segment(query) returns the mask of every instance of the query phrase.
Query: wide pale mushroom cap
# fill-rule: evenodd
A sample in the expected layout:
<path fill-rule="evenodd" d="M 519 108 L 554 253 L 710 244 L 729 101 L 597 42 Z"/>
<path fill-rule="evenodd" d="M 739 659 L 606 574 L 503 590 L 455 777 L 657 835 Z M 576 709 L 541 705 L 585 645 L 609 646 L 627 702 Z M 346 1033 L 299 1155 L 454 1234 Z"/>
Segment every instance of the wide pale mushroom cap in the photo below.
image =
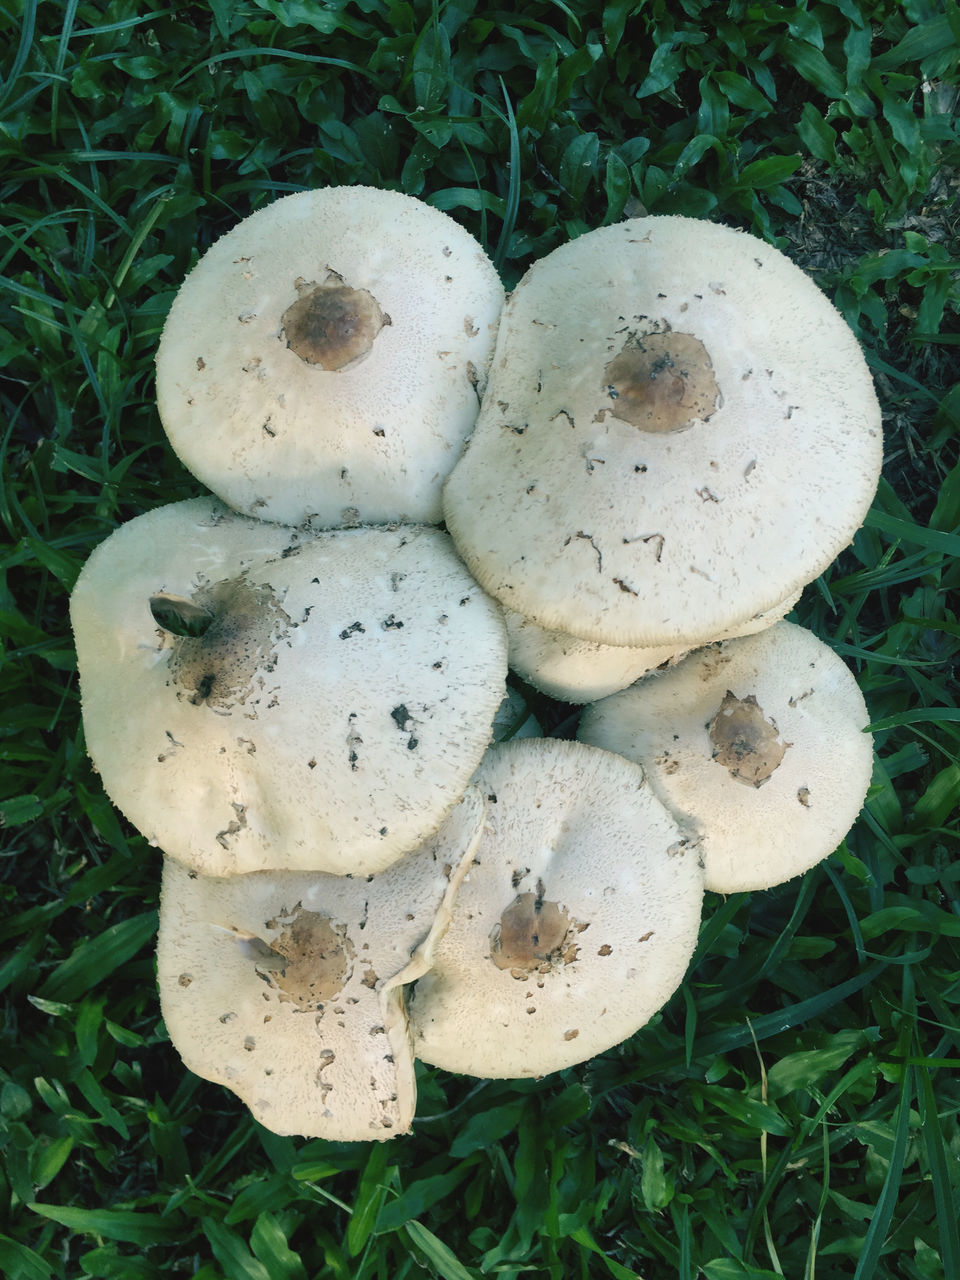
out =
<path fill-rule="evenodd" d="M 196 870 L 215 875 L 278 869 L 368 873 L 380 870 L 431 834 L 460 797 L 490 740 L 492 720 L 505 691 L 506 645 L 500 611 L 467 574 L 446 535 L 432 528 L 356 529 L 302 537 L 290 530 L 234 514 L 213 499 L 198 499 L 158 509 L 123 526 L 94 552 L 80 576 L 71 601 L 88 749 L 110 797 L 147 838 Z M 176 634 L 177 619 L 207 626 L 200 636 Z"/>
<path fill-rule="evenodd" d="M 446 1069 L 483 1077 L 537 1077 L 584 1060 L 626 1039 L 652 1017 L 681 982 L 698 937 L 703 881 L 700 856 L 651 791 L 640 769 L 612 754 L 565 741 L 526 739 L 490 748 L 475 780 L 487 801 L 486 826 L 469 873 L 459 891 L 450 928 L 435 950 L 433 970 L 419 981 L 408 1003 L 417 1057 Z"/>
<path fill-rule="evenodd" d="M 448 923 L 453 897 L 473 854 L 482 828 L 484 801 L 471 787 L 440 831 L 420 849 L 377 876 L 358 879 L 312 873 L 278 872 L 219 878 L 196 875 L 172 859 L 165 859 L 158 948 L 158 978 L 164 1019 L 171 1038 L 189 1069 L 238 1093 L 261 1123 L 275 1132 L 346 1141 L 382 1140 L 409 1130 L 416 1102 L 413 1050 L 402 1004 L 401 985 L 415 979 L 429 967 L 434 943 Z"/>
<path fill-rule="evenodd" d="M 723 642 L 689 655 L 681 663 L 585 709 L 579 732 L 581 740 L 621 754 L 644 767 L 652 789 L 688 831 L 701 835 L 708 889 L 723 893 L 766 888 L 791 879 L 830 854 L 853 824 L 865 798 L 872 771 L 872 738 L 863 731 L 870 719 L 860 689 L 844 662 L 811 632 L 785 621 L 760 634 Z"/>
<path fill-rule="evenodd" d="M 503 300 L 502 284 L 478 242 L 451 218 L 410 196 L 366 187 L 336 187 L 286 196 L 242 221 L 208 250 L 179 290 L 165 325 L 157 358 L 157 397 L 162 422 L 173 447 L 187 468 L 233 508 L 261 518 L 295 525 L 309 519 L 318 527 L 396 521 L 438 523 L 440 516 L 440 489 L 475 421 Z"/>
<path fill-rule="evenodd" d="M 709 223 L 677 217 L 649 217 L 591 231 L 532 265 L 503 311 L 494 361 L 475 433 L 445 487 L 445 519 L 459 551 L 481 584 L 504 604 L 542 626 L 603 644 L 688 648 L 708 642 L 751 615 L 766 611 L 814 577 L 848 544 L 868 509 L 879 475 L 882 440 L 879 408 L 863 355 L 845 321 L 815 285 L 782 254 L 753 236 Z"/>

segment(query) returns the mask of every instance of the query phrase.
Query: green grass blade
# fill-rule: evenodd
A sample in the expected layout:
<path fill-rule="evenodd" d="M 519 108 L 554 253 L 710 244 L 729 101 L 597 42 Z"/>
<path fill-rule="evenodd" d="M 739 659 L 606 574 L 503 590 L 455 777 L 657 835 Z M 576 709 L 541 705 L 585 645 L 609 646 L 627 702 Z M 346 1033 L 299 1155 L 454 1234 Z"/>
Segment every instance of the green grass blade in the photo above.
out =
<path fill-rule="evenodd" d="M 904 1163 L 909 1135 L 910 1109 L 913 1093 L 913 1068 L 908 1067 L 904 1071 L 900 1092 L 893 1146 L 884 1183 L 869 1224 L 854 1274 L 854 1280 L 873 1280 L 877 1273 L 878 1265 L 895 1211 L 904 1169 Z"/>
<path fill-rule="evenodd" d="M 449 1247 L 432 1232 L 418 1221 L 412 1220 L 407 1223 L 404 1228 L 414 1245 L 422 1251 L 425 1256 L 436 1269 L 442 1280 L 476 1280 L 476 1273 L 463 1265 Z"/>
<path fill-rule="evenodd" d="M 503 224 L 494 257 L 494 264 L 498 271 L 502 271 L 504 262 L 509 249 L 519 207 L 521 180 L 521 166 L 519 134 L 512 104 L 506 87 L 501 79 L 501 87 L 508 126 L 509 146 L 509 178 Z"/>
<path fill-rule="evenodd" d="M 28 0 L 23 7 L 20 29 L 20 37 L 14 57 L 0 93 L 0 110 L 7 107 L 11 93 L 17 84 L 29 57 L 34 39 L 37 10 L 37 0 Z"/>
<path fill-rule="evenodd" d="M 960 1232 L 958 1228 L 958 1210 L 950 1174 L 950 1164 L 955 1163 L 955 1155 L 948 1151 L 938 1119 L 936 1098 L 931 1078 L 931 1063 L 921 1063 L 919 1071 L 919 1100 L 923 1139 L 928 1161 L 936 1211 L 936 1220 L 939 1227 L 939 1253 L 945 1276 L 960 1276 Z"/>
<path fill-rule="evenodd" d="M 88 1209 L 62 1205 L 31 1203 L 29 1209 L 44 1218 L 60 1223 L 74 1232 L 145 1246 L 176 1243 L 182 1237 L 183 1223 L 154 1213 L 105 1209 Z"/>

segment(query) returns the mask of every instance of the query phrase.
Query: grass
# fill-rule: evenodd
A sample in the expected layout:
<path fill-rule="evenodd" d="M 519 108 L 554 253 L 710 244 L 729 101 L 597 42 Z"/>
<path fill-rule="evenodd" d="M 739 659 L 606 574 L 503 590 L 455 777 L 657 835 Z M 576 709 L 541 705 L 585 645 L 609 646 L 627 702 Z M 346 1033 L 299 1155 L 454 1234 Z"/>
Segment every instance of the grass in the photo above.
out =
<path fill-rule="evenodd" d="M 0 400 L 0 632 L 4 646 L 0 680 L 0 939 L 0 1272 L 15 1279 L 189 1275 L 205 1280 L 401 1280 L 410 1276 L 748 1280 L 952 1280 L 960 1274 L 960 853 L 958 268 L 960 6 L 953 0 L 826 0 L 789 6 L 741 0 L 530 0 L 520 12 L 456 0 L 246 0 L 173 7 L 122 0 L 8 0 L 0 11 Z M 885 477 L 866 525 L 834 567 L 806 591 L 794 616 L 833 645 L 858 674 L 874 721 L 877 771 L 863 815 L 836 855 L 800 880 L 762 894 L 708 897 L 698 952 L 684 987 L 646 1029 L 603 1057 L 538 1082 L 478 1082 L 423 1068 L 414 1135 L 377 1147 L 279 1138 L 256 1125 L 232 1095 L 185 1073 L 160 1023 L 152 963 L 160 860 L 111 808 L 85 755 L 66 598 L 85 557 L 122 519 L 200 491 L 166 447 L 154 408 L 152 360 L 164 315 L 183 275 L 210 241 L 246 213 L 286 192 L 327 183 L 375 183 L 408 191 L 451 213 L 483 241 L 511 287 L 532 258 L 587 229 L 645 209 L 724 220 L 779 244 L 833 297 L 862 342 L 883 402 L 887 441 Z M 532 700 L 548 723 L 570 732 L 568 710 Z"/>

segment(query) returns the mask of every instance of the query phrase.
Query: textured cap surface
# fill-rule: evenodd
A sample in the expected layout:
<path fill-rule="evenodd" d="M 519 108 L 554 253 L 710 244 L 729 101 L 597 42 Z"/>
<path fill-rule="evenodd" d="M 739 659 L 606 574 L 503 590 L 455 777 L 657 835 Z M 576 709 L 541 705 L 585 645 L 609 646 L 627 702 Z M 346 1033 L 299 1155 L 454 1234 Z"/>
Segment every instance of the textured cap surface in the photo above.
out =
<path fill-rule="evenodd" d="M 433 832 L 462 793 L 490 741 L 492 719 L 505 692 L 506 642 L 500 611 L 467 574 L 446 535 L 431 528 L 359 529 L 299 537 L 292 530 L 235 515 L 214 499 L 198 499 L 156 510 L 123 526 L 94 552 L 77 581 L 71 602 L 88 748 L 109 795 L 135 825 L 169 854 L 210 875 L 282 868 L 364 873 L 380 870 Z M 185 625 L 198 615 L 207 628 L 199 637 L 175 633 L 170 611 Z"/>
<path fill-rule="evenodd" d="M 641 765 L 657 795 L 686 828 L 702 836 L 707 888 L 723 893 L 766 888 L 797 876 L 832 852 L 858 816 L 872 776 L 872 737 L 862 732 L 870 719 L 859 687 L 843 661 L 811 632 L 785 621 L 762 633 L 723 642 L 687 656 L 682 662 L 586 709 L 580 725 L 580 740 L 617 752 Z"/>
<path fill-rule="evenodd" d="M 236 1092 L 259 1121 L 275 1132 L 346 1141 L 380 1140 L 408 1130 L 415 1110 L 416 1093 L 412 1047 L 402 1007 L 401 988 L 428 968 L 434 943 L 447 924 L 453 897 L 482 830 L 483 800 L 471 787 L 438 833 L 420 849 L 377 876 L 362 879 L 305 873 L 260 873 L 222 878 L 197 876 L 172 859 L 165 859 L 158 948 L 158 978 L 164 1018 L 171 1038 L 189 1069 Z"/>
<path fill-rule="evenodd" d="M 486 824 L 473 864 L 459 891 L 450 928 L 436 947 L 433 970 L 418 982 L 409 1002 L 416 1056 L 447 1069 L 484 1077 L 539 1076 L 586 1059 L 627 1038 L 652 1017 L 681 982 L 698 936 L 703 880 L 701 859 L 645 783 L 641 770 L 614 755 L 565 741 L 524 739 L 491 748 L 475 778 L 488 803 Z"/>
<path fill-rule="evenodd" d="M 504 307 L 488 386 L 474 435 L 445 488 L 445 517 L 460 553 L 486 590 L 541 626 L 605 644 L 695 646 L 709 641 L 746 618 L 769 609 L 819 573 L 851 539 L 867 510 L 878 479 L 882 447 L 880 413 L 869 372 L 852 332 L 824 295 L 788 258 L 755 237 L 721 226 L 678 217 L 650 217 L 591 231 L 534 264 Z"/>
<path fill-rule="evenodd" d="M 283 197 L 239 223 L 210 248 L 182 285 L 165 324 L 157 358 L 157 394 L 160 414 L 171 444 L 188 469 L 234 508 L 261 518 L 296 525 L 310 518 L 317 527 L 396 521 L 436 523 L 440 518 L 440 488 L 475 420 L 503 299 L 502 284 L 480 245 L 451 218 L 410 196 L 366 187 L 335 187 Z"/>

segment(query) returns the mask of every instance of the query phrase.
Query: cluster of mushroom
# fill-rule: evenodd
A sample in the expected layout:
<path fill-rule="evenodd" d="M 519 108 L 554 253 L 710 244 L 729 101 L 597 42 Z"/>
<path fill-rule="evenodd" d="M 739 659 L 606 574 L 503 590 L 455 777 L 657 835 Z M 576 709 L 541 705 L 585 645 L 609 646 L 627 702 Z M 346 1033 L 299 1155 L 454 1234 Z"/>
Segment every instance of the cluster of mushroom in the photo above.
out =
<path fill-rule="evenodd" d="M 872 754 L 863 699 L 845 665 L 813 636 L 779 618 L 860 526 L 880 470 L 879 410 L 858 348 L 836 311 L 784 256 L 750 236 L 682 218 L 641 218 L 586 235 L 536 263 L 508 300 L 482 248 L 448 217 L 398 193 L 335 188 L 280 199 L 219 239 L 184 282 L 165 326 L 157 361 L 158 407 L 173 448 L 217 496 L 170 505 L 128 523 L 93 553 L 71 598 L 88 749 L 114 802 L 165 855 L 158 962 L 162 1009 L 172 1039 L 189 1068 L 234 1090 L 272 1130 L 350 1140 L 390 1137 L 409 1128 L 415 1109 L 414 1059 L 479 1076 L 537 1076 L 577 1063 L 621 1041 L 647 1022 L 681 982 L 696 943 L 704 887 L 724 892 L 781 883 L 828 855 L 856 817 L 868 785 Z M 492 746 L 508 663 L 552 694 L 588 707 L 577 743 L 526 737 Z"/>

